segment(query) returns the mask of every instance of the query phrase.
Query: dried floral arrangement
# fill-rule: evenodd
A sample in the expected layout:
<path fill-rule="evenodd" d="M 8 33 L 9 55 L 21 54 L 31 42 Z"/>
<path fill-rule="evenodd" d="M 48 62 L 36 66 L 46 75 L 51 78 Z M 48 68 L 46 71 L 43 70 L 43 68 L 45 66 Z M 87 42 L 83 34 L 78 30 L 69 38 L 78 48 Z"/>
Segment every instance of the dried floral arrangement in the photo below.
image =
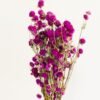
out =
<path fill-rule="evenodd" d="M 36 95 L 38 99 L 41 99 L 43 94 L 44 100 L 61 100 L 61 99 L 64 94 L 70 78 L 73 70 L 74 64 L 75 64 L 77 59 L 83 53 L 83 49 L 79 47 L 84 44 L 86 41 L 85 39 L 81 37 L 82 33 L 85 28 L 88 18 L 91 13 L 88 10 L 83 16 L 83 18 L 84 22 L 81 28 L 81 31 L 79 35 L 79 38 L 77 46 L 74 46 L 73 44 L 73 40 L 74 28 L 70 21 L 68 20 L 66 20 L 61 23 L 61 21 L 57 19 L 57 17 L 54 13 L 50 11 L 46 12 L 43 10 L 44 4 L 44 0 L 37 0 L 38 11 L 37 15 L 35 10 L 34 12 L 33 10 L 29 12 L 29 17 L 31 18 L 32 24 L 28 26 L 28 30 L 31 32 L 32 36 L 32 37 L 29 41 L 29 45 L 35 53 L 30 63 L 31 69 L 31 75 L 33 75 L 36 79 L 36 83 L 40 86 L 42 95 L 40 93 Z"/>

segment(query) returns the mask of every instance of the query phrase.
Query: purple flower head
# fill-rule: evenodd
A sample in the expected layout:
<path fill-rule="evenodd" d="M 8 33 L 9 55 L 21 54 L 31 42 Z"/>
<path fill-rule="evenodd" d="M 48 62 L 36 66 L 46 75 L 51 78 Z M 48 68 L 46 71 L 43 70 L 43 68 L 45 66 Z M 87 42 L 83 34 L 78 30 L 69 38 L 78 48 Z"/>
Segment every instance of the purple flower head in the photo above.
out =
<path fill-rule="evenodd" d="M 54 21 L 56 20 L 56 16 L 51 12 L 47 12 L 46 19 L 47 20 L 49 25 L 53 25 Z"/>
<path fill-rule="evenodd" d="M 39 20 L 37 23 L 38 29 L 39 31 L 43 26 L 42 21 Z"/>
<path fill-rule="evenodd" d="M 42 82 L 40 82 L 40 87 L 43 88 L 44 87 L 44 83 Z"/>
<path fill-rule="evenodd" d="M 36 68 L 32 68 L 32 75 L 34 75 L 34 77 L 38 77 L 39 76 L 38 69 Z"/>
<path fill-rule="evenodd" d="M 57 59 L 61 59 L 59 58 L 63 57 L 63 54 L 60 54 L 57 49 L 54 49 L 50 52 L 52 52 L 52 56 L 53 54 Z"/>
<path fill-rule="evenodd" d="M 66 32 L 64 32 L 62 33 L 64 42 L 69 42 L 67 40 L 67 36 Z"/>
<path fill-rule="evenodd" d="M 39 19 L 37 15 L 36 15 L 31 19 L 36 22 L 37 20 L 38 22 L 38 18 Z"/>
<path fill-rule="evenodd" d="M 34 11 L 30 11 L 29 15 L 30 17 L 34 17 L 35 16 L 35 12 Z"/>
<path fill-rule="evenodd" d="M 64 27 L 62 27 L 62 37 L 64 41 L 64 42 L 68 42 L 67 38 L 68 36 L 67 29 Z"/>
<path fill-rule="evenodd" d="M 28 30 L 32 32 L 33 34 L 33 35 L 37 33 L 37 29 L 36 26 L 29 25 L 28 28 Z"/>
<path fill-rule="evenodd" d="M 43 61 L 41 64 L 41 68 L 45 68 L 46 66 L 46 62 Z"/>
<path fill-rule="evenodd" d="M 61 35 L 61 31 L 62 31 L 60 27 L 56 29 L 55 32 L 55 37 L 60 37 Z"/>
<path fill-rule="evenodd" d="M 44 28 L 48 25 L 46 23 L 42 23 L 42 27 Z"/>
<path fill-rule="evenodd" d="M 30 38 L 29 42 L 29 46 L 33 46 L 34 43 L 32 38 L 31 40 Z"/>
<path fill-rule="evenodd" d="M 35 65 L 39 65 L 39 62 L 37 61 L 35 61 Z"/>
<path fill-rule="evenodd" d="M 63 73 L 61 72 L 57 72 L 56 75 L 57 77 L 61 78 L 63 75 Z"/>
<path fill-rule="evenodd" d="M 39 16 L 40 15 L 45 15 L 44 11 L 41 9 L 38 11 Z"/>
<path fill-rule="evenodd" d="M 57 25 L 57 27 L 61 26 L 61 22 L 58 20 L 57 19 L 54 23 L 56 27 Z"/>
<path fill-rule="evenodd" d="M 43 82 L 39 79 L 36 79 L 36 82 L 41 88 L 45 86 L 44 85 Z"/>
<path fill-rule="evenodd" d="M 76 53 L 76 48 L 73 48 L 71 51 L 71 53 L 74 53 L 72 54 Z"/>
<path fill-rule="evenodd" d="M 40 79 L 36 79 L 36 82 L 39 86 L 41 82 L 41 80 Z"/>
<path fill-rule="evenodd" d="M 44 20 L 46 16 L 43 10 L 39 10 L 38 13 L 40 17 L 40 19 L 43 19 Z"/>
<path fill-rule="evenodd" d="M 83 17 L 86 21 L 87 20 L 89 19 L 87 14 L 84 14 Z"/>
<path fill-rule="evenodd" d="M 43 97 L 39 94 L 37 94 L 37 98 L 40 99 Z"/>
<path fill-rule="evenodd" d="M 56 91 L 57 92 L 61 93 L 60 92 L 62 91 L 60 87 L 59 89 L 57 86 Z"/>
<path fill-rule="evenodd" d="M 40 39 L 39 35 L 36 35 L 34 40 L 33 40 L 35 44 L 37 44 L 41 43 L 41 39 Z"/>
<path fill-rule="evenodd" d="M 47 89 L 46 90 L 47 94 L 50 95 L 51 91 Z"/>
<path fill-rule="evenodd" d="M 58 66 L 54 65 L 52 69 L 53 70 L 53 74 L 55 74 L 58 70 Z"/>
<path fill-rule="evenodd" d="M 45 56 L 45 55 L 47 51 L 45 49 L 41 49 L 43 50 L 40 50 L 40 54 L 43 56 Z"/>
<path fill-rule="evenodd" d="M 41 76 L 42 77 L 45 79 L 49 78 L 48 77 L 48 74 L 46 73 L 42 73 Z"/>
<path fill-rule="evenodd" d="M 70 28 L 71 23 L 67 20 L 65 20 L 64 23 L 63 23 L 65 28 Z"/>
<path fill-rule="evenodd" d="M 34 67 L 34 63 L 32 62 L 30 62 L 30 66 L 33 67 Z"/>
<path fill-rule="evenodd" d="M 83 49 L 81 48 L 79 48 L 79 54 L 82 54 L 83 53 Z"/>
<path fill-rule="evenodd" d="M 48 64 L 52 64 L 53 65 L 54 64 L 54 60 L 48 57 L 47 62 Z"/>
<path fill-rule="evenodd" d="M 44 1 L 43 0 L 39 0 L 38 5 L 39 8 L 42 8 L 44 5 Z"/>
<path fill-rule="evenodd" d="M 86 11 L 87 16 L 88 15 L 91 15 L 91 12 L 90 11 Z"/>
<path fill-rule="evenodd" d="M 64 22 L 64 26 L 67 30 L 69 33 L 73 33 L 74 31 L 74 29 L 71 23 L 67 20 L 65 21 Z"/>
<path fill-rule="evenodd" d="M 31 59 L 35 62 L 37 61 L 37 60 L 36 56 L 35 56 Z"/>
<path fill-rule="evenodd" d="M 53 49 L 52 52 L 53 55 L 56 56 L 58 55 L 58 50 L 57 49 Z"/>
<path fill-rule="evenodd" d="M 80 44 L 83 44 L 87 41 L 83 38 L 82 38 L 79 40 Z"/>
<path fill-rule="evenodd" d="M 50 29 L 47 29 L 46 34 L 49 38 L 53 38 L 54 36 L 54 30 Z"/>
<path fill-rule="evenodd" d="M 47 63 L 46 66 L 46 70 L 49 71 L 50 69 L 50 64 Z"/>
<path fill-rule="evenodd" d="M 46 89 L 49 90 L 51 89 L 50 85 L 46 85 Z"/>
<path fill-rule="evenodd" d="M 57 59 L 59 59 L 63 57 L 63 54 L 59 53 L 58 54 Z"/>

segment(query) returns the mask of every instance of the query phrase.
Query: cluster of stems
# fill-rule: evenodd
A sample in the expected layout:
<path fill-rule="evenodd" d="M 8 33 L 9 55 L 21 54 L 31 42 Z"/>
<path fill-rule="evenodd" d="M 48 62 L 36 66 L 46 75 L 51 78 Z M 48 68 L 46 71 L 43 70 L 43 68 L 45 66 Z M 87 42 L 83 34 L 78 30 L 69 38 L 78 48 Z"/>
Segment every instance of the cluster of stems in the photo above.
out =
<path fill-rule="evenodd" d="M 29 17 L 31 17 L 32 24 L 28 26 L 28 29 L 31 33 L 32 37 L 29 41 L 29 46 L 31 47 L 35 54 L 33 57 L 31 63 L 30 61 L 31 71 L 31 75 L 32 75 L 36 78 L 36 82 L 38 86 L 39 85 L 41 89 L 41 93 L 43 94 L 44 100 L 61 100 L 64 94 L 73 71 L 74 65 L 79 57 L 83 52 L 83 49 L 79 46 L 82 46 L 86 41 L 82 36 L 83 30 L 85 29 L 88 18 L 89 18 L 90 13 L 88 10 L 83 16 L 84 22 L 81 28 L 78 41 L 77 46 L 73 45 L 73 34 L 75 30 L 73 26 L 70 21 L 66 20 L 62 22 L 59 20 L 57 18 L 54 13 L 50 11 L 46 12 L 43 9 L 44 4 L 44 0 L 38 0 L 38 6 L 39 10 L 37 15 L 36 12 L 32 10 L 29 14 Z M 41 94 L 37 94 L 38 99 L 41 99 L 42 95 Z"/>

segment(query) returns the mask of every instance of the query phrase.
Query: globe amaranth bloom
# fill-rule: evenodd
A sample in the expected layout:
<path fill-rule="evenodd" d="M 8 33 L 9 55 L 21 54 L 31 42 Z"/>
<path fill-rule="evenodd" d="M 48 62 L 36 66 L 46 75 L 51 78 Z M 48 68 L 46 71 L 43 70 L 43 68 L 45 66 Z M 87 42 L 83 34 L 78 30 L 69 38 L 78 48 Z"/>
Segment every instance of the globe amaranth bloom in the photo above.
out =
<path fill-rule="evenodd" d="M 34 63 L 32 62 L 30 62 L 30 66 L 33 67 L 34 67 Z"/>
<path fill-rule="evenodd" d="M 38 11 L 38 12 L 40 19 L 44 20 L 46 16 L 44 11 L 42 9 Z"/>
<path fill-rule="evenodd" d="M 56 16 L 51 12 L 47 12 L 46 19 L 47 20 L 49 25 L 52 26 L 54 23 L 56 19 Z"/>
<path fill-rule="evenodd" d="M 72 34 L 74 31 L 74 29 L 71 23 L 67 20 L 65 22 L 64 20 L 64 24 L 63 22 L 65 28 L 66 28 L 69 33 Z"/>
<path fill-rule="evenodd" d="M 39 8 L 42 8 L 44 5 L 44 0 L 39 0 L 38 5 Z"/>
<path fill-rule="evenodd" d="M 88 16 L 89 15 L 85 14 L 83 16 L 85 20 L 88 20 Z"/>
<path fill-rule="evenodd" d="M 43 40 L 41 40 L 39 35 L 36 35 L 34 39 L 35 40 L 33 40 L 36 45 L 40 44 L 42 41 Z"/>
<path fill-rule="evenodd" d="M 55 32 L 55 36 L 56 38 L 61 36 L 62 29 L 60 28 L 62 27 L 57 27 L 59 28 L 56 28 Z"/>
<path fill-rule="evenodd" d="M 36 22 L 37 20 L 38 22 L 39 18 L 36 14 L 33 18 L 32 16 L 32 21 Z"/>
<path fill-rule="evenodd" d="M 41 77 L 44 77 L 42 78 L 47 79 L 48 78 L 48 74 L 46 73 L 41 73 Z"/>
<path fill-rule="evenodd" d="M 45 55 L 47 51 L 45 49 L 41 49 L 43 50 L 40 50 L 40 54 L 43 56 L 45 56 Z"/>
<path fill-rule="evenodd" d="M 80 44 L 83 44 L 87 41 L 83 38 L 81 38 L 79 41 Z"/>
<path fill-rule="evenodd" d="M 57 19 L 54 23 L 56 27 L 57 27 L 61 26 L 61 22 L 58 20 Z"/>
<path fill-rule="evenodd" d="M 59 53 L 60 52 L 56 49 L 54 49 L 50 52 L 52 52 L 52 56 L 53 54 L 57 59 L 61 59 L 59 58 L 63 57 L 63 54 Z"/>
<path fill-rule="evenodd" d="M 63 76 L 63 73 L 61 72 L 57 72 L 56 75 L 59 79 L 60 78 Z"/>
<path fill-rule="evenodd" d="M 37 29 L 36 26 L 29 25 L 28 28 L 29 32 L 30 30 L 32 34 L 33 32 L 33 35 L 37 33 Z"/>
<path fill-rule="evenodd" d="M 30 17 L 34 17 L 35 15 L 35 11 L 30 11 L 29 15 Z"/>
<path fill-rule="evenodd" d="M 36 68 L 32 68 L 32 75 L 34 75 L 34 77 L 38 77 L 39 76 L 38 69 Z"/>
<path fill-rule="evenodd" d="M 33 39 L 30 39 L 29 42 L 29 46 L 33 46 L 34 42 Z"/>
<path fill-rule="evenodd" d="M 79 48 L 79 54 L 82 54 L 83 53 L 83 49 L 81 48 Z"/>
<path fill-rule="evenodd" d="M 42 95 L 41 94 L 37 94 L 37 98 L 40 99 L 42 98 Z"/>

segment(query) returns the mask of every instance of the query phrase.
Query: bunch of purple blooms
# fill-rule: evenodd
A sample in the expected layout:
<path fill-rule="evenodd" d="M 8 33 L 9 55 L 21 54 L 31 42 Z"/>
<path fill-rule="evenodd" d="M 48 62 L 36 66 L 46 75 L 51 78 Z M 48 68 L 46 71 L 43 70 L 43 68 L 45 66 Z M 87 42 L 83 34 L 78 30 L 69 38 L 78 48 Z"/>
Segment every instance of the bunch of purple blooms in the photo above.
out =
<path fill-rule="evenodd" d="M 62 95 L 64 95 L 65 90 L 71 75 L 72 69 L 73 71 L 73 66 L 79 56 L 83 53 L 83 49 L 79 47 L 82 45 L 86 42 L 84 38 L 81 37 L 82 32 L 85 28 L 85 26 L 90 14 L 90 12 L 86 12 L 83 16 L 84 20 L 84 23 L 81 29 L 81 31 L 77 47 L 76 48 L 73 44 L 72 37 L 73 39 L 74 30 L 73 26 L 70 21 L 66 20 L 61 23 L 61 21 L 57 19 L 57 18 L 54 13 L 50 11 L 46 12 L 43 10 L 44 2 L 43 0 L 38 0 L 38 5 L 37 5 L 39 9 L 37 15 L 35 11 L 30 11 L 29 16 L 31 19 L 32 20 L 32 24 L 28 26 L 28 30 L 31 32 L 32 36 L 32 37 L 29 41 L 29 46 L 34 50 L 35 54 L 33 57 L 31 63 L 30 61 L 31 71 L 31 75 L 33 75 L 36 79 L 36 83 L 41 87 L 41 91 L 44 97 L 44 100 L 61 100 Z M 40 100 L 42 97 L 42 95 L 41 94 L 37 94 L 37 96 Z M 66 74 L 67 72 L 67 76 Z"/>

